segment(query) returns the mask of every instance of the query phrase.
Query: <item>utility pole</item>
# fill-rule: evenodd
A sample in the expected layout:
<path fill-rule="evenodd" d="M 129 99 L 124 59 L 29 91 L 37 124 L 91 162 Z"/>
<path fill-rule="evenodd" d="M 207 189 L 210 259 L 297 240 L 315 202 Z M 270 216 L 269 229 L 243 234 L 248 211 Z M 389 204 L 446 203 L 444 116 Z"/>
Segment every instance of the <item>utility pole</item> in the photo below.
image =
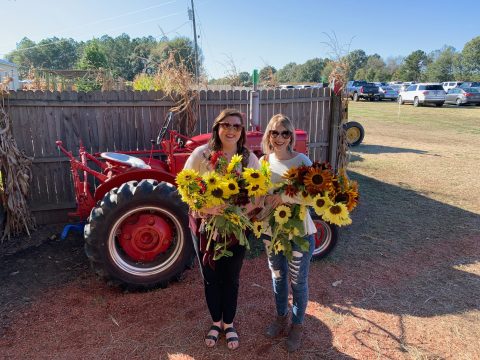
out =
<path fill-rule="evenodd" d="M 192 20 L 193 27 L 194 43 L 194 47 L 195 55 L 194 53 L 195 69 L 195 77 L 198 84 L 199 80 L 199 76 L 198 55 L 198 50 L 197 41 L 196 26 L 195 17 L 194 2 L 195 1 L 191 0 L 191 4 L 192 8 L 188 11 L 189 15 L 189 19 Z"/>

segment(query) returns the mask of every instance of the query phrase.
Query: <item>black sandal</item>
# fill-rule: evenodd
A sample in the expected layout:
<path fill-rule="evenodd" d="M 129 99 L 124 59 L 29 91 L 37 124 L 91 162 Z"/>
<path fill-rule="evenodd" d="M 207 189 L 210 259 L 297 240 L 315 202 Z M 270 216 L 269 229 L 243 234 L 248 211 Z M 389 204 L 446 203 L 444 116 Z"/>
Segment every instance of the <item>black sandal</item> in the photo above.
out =
<path fill-rule="evenodd" d="M 222 330 L 219 326 L 213 325 L 212 325 L 208 331 L 206 337 L 205 335 L 205 340 L 212 340 L 215 342 L 211 345 L 208 345 L 206 342 L 205 345 L 209 348 L 213 348 L 216 344 L 222 332 Z M 211 335 L 208 334 L 213 330 L 218 332 L 217 336 Z"/>
<path fill-rule="evenodd" d="M 237 347 L 233 348 L 228 347 L 228 344 L 232 342 L 237 341 L 239 344 L 239 340 L 238 336 L 233 336 L 231 337 L 226 337 L 227 345 L 227 346 L 230 350 L 234 350 L 238 349 L 239 345 L 238 343 Z M 224 329 L 225 334 L 233 332 L 234 333 L 238 335 L 238 333 L 234 327 L 233 326 L 231 327 Z"/>

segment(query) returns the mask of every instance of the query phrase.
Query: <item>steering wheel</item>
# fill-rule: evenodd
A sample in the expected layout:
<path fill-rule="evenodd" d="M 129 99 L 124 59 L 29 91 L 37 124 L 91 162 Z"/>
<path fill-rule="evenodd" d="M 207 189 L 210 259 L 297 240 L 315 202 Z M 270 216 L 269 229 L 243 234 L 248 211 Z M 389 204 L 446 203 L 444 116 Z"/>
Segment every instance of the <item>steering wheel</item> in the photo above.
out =
<path fill-rule="evenodd" d="M 161 143 L 165 136 L 168 128 L 173 118 L 174 113 L 173 112 L 169 112 L 159 133 L 156 140 L 157 145 L 161 144 Z"/>

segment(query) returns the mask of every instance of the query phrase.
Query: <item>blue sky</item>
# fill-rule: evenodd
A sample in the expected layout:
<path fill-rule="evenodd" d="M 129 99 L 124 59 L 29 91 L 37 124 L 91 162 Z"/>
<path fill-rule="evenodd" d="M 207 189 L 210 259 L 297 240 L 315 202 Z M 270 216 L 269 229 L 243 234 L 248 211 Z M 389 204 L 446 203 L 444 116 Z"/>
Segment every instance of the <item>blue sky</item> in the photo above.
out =
<path fill-rule="evenodd" d="M 279 69 L 289 62 L 302 63 L 315 57 L 328 57 L 333 55 L 330 48 L 325 43 L 330 41 L 326 34 L 335 35 L 344 50 L 363 49 L 368 54 L 378 53 L 383 57 L 405 56 L 418 48 L 428 52 L 450 45 L 461 51 L 465 43 L 480 34 L 480 0 L 466 0 L 454 2 L 445 0 L 418 0 L 384 1 L 316 0 L 244 0 L 240 1 L 222 0 L 195 0 L 198 40 L 205 59 L 204 65 L 210 77 L 221 77 L 229 68 L 229 64 L 232 59 L 238 71 L 248 71 L 270 65 Z M 1 17 L 3 30 L 0 43 L 0 58 L 13 49 L 24 36 L 36 41 L 53 36 L 87 40 L 107 34 L 113 37 L 126 33 L 132 37 L 155 36 L 158 40 L 164 31 L 170 38 L 177 35 L 193 37 L 192 25 L 186 14 L 192 0 L 137 0 L 133 1 L 105 0 L 0 0 Z"/>

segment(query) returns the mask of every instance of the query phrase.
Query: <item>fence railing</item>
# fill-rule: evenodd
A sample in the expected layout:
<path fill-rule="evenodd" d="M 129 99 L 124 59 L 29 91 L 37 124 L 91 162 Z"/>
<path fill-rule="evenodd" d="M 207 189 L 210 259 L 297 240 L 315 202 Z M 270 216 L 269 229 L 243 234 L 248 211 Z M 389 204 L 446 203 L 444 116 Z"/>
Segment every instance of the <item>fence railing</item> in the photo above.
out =
<path fill-rule="evenodd" d="M 63 222 L 67 220 L 67 212 L 76 207 L 68 159 L 56 149 L 55 140 L 62 140 L 66 148 L 78 155 L 80 140 L 89 152 L 141 150 L 149 150 L 151 146 L 151 139 L 155 139 L 170 108 L 175 105 L 173 100 L 165 97 L 162 92 L 148 92 L 118 91 L 85 93 L 79 92 L 43 92 L 22 91 L 10 93 L 7 104 L 13 125 L 13 132 L 19 148 L 34 159 L 32 167 L 33 173 L 30 201 L 31 210 L 39 224 L 46 223 Z M 305 130 L 309 135 L 310 157 L 313 159 L 335 161 L 336 152 L 329 146 L 333 139 L 336 145 L 337 126 L 332 126 L 333 121 L 338 123 L 340 107 L 333 105 L 330 89 L 322 88 L 316 89 L 260 90 L 260 112 L 261 128 L 264 129 L 270 118 L 277 113 L 284 113 L 294 121 L 296 127 Z M 186 136 L 209 132 L 214 119 L 223 108 L 233 107 L 249 115 L 249 95 L 247 91 L 202 91 L 198 94 L 200 99 L 197 109 L 197 120 L 194 132 Z M 174 128 L 182 130 L 179 124 L 173 124 Z"/>

